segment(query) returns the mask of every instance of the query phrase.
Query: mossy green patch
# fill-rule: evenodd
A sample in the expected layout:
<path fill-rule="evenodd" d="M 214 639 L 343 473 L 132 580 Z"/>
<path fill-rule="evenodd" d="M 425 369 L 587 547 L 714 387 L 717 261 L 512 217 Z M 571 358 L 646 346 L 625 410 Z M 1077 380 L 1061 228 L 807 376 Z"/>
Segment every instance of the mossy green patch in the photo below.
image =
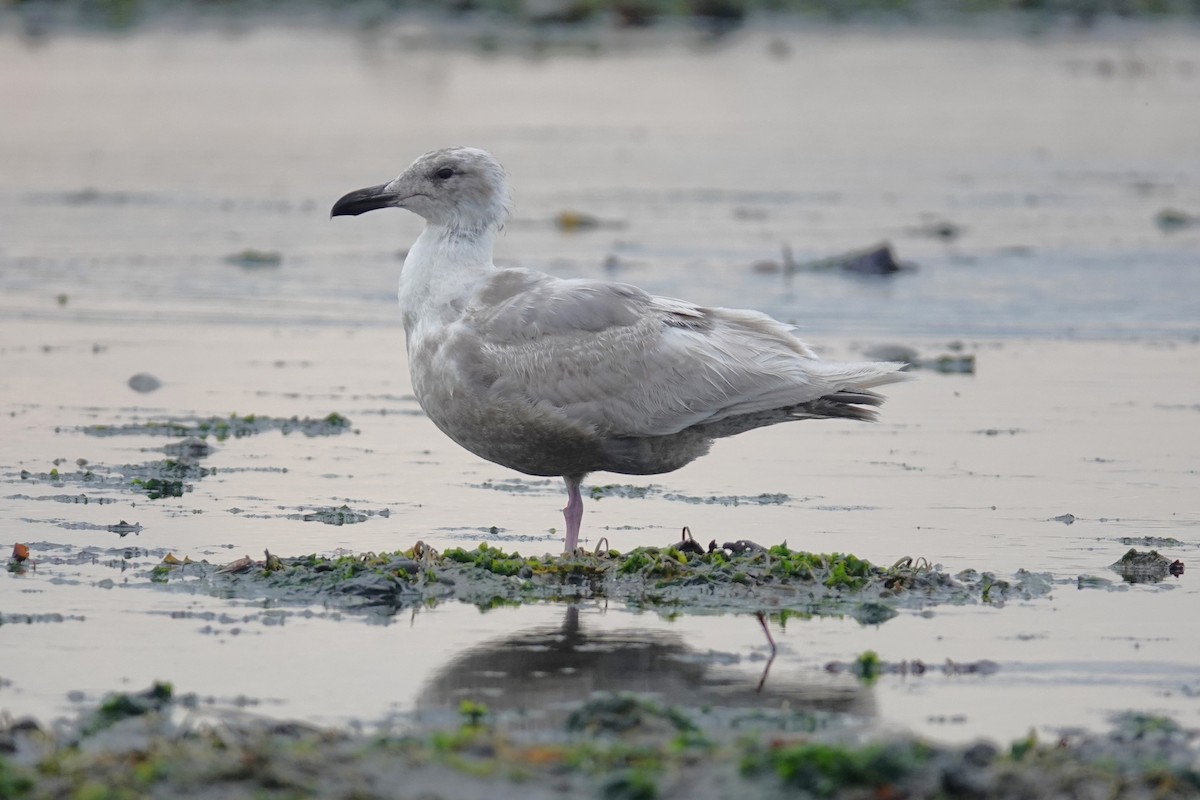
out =
<path fill-rule="evenodd" d="M 473 700 L 462 703 L 457 716 L 415 717 L 402 733 L 357 733 L 234 715 L 218 724 L 177 722 L 170 685 L 158 684 L 144 693 L 112 695 L 74 725 L 48 728 L 0 718 L 0 798 L 277 797 L 374 797 L 401 786 L 411 794 L 478 798 L 513 795 L 646 799 L 660 797 L 1152 797 L 1168 800 L 1194 798 L 1200 786 L 1192 743 L 1198 733 L 1158 717 L 1121 717 L 1110 734 L 1070 733 L 1042 745 L 1033 735 L 1009 747 L 1006 757 L 993 744 L 941 745 L 906 736 L 864 740 L 850 721 L 812 711 L 768 709 L 706 709 L 662 705 L 643 697 L 613 693 L 556 705 L 566 714 L 531 729 L 529 715 L 495 715 Z"/>
<path fill-rule="evenodd" d="M 954 578 L 932 567 L 883 569 L 851 554 L 811 554 L 781 546 L 737 553 L 720 550 L 706 553 L 685 552 L 675 546 L 636 548 L 628 552 L 527 556 L 483 543 L 472 549 L 454 547 L 440 554 L 420 543 L 409 550 L 328 557 L 275 558 L 257 564 L 257 569 L 218 570 L 213 564 L 198 563 L 151 573 L 157 582 L 176 573 L 202 579 L 177 585 L 183 588 L 293 603 L 325 603 L 390 611 L 454 600 L 472 603 L 482 609 L 536 602 L 574 602 L 601 598 L 671 613 L 753 613 L 766 610 L 773 615 L 851 615 L 869 625 L 887 622 L 898 608 L 923 608 L 940 603 L 1001 602 L 1014 598 L 1031 598 L 1049 593 L 1051 583 L 1043 577 L 1025 573 L 1011 581 L 999 581 L 987 574 L 964 573 Z"/>
<path fill-rule="evenodd" d="M 173 688 L 170 683 L 156 682 L 146 691 L 138 694 L 116 693 L 105 698 L 83 729 L 86 733 L 93 733 L 108 727 L 124 719 L 164 709 L 169 705 L 173 697 Z"/>
<path fill-rule="evenodd" d="M 869 684 L 874 682 L 878 679 L 880 672 L 881 661 L 877 653 L 871 650 L 863 652 L 856 660 L 856 671 L 859 677 L 865 682 Z"/>
<path fill-rule="evenodd" d="M 867 787 L 886 797 L 889 788 L 920 768 L 929 759 L 930 749 L 918 743 L 872 744 L 859 747 L 817 743 L 803 743 L 797 745 L 756 749 L 748 753 L 742 761 L 742 773 L 750 775 L 773 771 L 786 786 L 819 797 L 838 797 L 848 789 Z"/>
<path fill-rule="evenodd" d="M 24 771 L 20 771 L 10 764 L 4 755 L 0 752 L 0 797 L 7 798 L 21 798 L 27 796 L 35 787 L 35 780 Z"/>

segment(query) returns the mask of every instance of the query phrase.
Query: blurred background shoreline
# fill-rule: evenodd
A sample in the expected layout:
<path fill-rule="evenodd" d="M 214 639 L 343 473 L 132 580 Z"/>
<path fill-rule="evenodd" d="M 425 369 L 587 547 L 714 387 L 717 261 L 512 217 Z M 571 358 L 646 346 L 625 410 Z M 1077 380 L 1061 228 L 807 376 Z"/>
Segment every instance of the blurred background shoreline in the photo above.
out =
<path fill-rule="evenodd" d="M 690 29 L 718 36 L 746 25 L 839 25 L 851 23 L 891 26 L 943 27 L 1036 35 L 1059 29 L 1090 30 L 1135 20 L 1155 24 L 1198 24 L 1200 5 L 1196 0 L 347 0 L 13 0 L 0 3 L 0 23 L 32 38 L 74 31 L 128 32 L 149 27 L 192 27 L 203 25 L 227 29 L 284 24 L 369 30 L 401 22 L 435 24 L 452 37 L 457 27 L 463 42 L 487 51 L 505 43 L 498 30 L 528 28 L 540 30 L 548 43 L 558 36 L 570 39 L 569 31 L 635 30 L 643 28 Z"/>

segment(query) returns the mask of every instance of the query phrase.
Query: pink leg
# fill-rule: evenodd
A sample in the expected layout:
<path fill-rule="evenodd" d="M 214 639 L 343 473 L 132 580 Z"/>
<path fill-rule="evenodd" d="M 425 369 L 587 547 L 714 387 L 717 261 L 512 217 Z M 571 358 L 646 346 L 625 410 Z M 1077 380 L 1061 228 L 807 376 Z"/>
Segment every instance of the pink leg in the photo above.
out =
<path fill-rule="evenodd" d="M 569 553 L 574 552 L 578 545 L 579 534 L 583 512 L 583 503 L 580 491 L 582 477 L 564 476 L 569 498 L 568 504 L 563 510 L 566 527 L 565 552 Z"/>

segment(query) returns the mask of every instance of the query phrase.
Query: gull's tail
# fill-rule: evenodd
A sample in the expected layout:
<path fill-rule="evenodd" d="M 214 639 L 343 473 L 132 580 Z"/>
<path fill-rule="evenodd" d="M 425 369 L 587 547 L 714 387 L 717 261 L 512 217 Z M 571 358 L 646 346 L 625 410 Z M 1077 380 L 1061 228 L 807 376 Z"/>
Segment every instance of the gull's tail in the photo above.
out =
<path fill-rule="evenodd" d="M 828 392 L 813 400 L 766 410 L 730 416 L 702 426 L 705 434 L 713 438 L 722 438 L 753 429 L 802 419 L 850 419 L 860 421 L 876 421 L 878 408 L 885 398 L 870 388 L 906 380 L 911 376 L 901 371 L 907 365 L 888 362 L 874 362 L 847 364 L 816 362 L 820 366 L 813 369 L 829 388 Z"/>
<path fill-rule="evenodd" d="M 791 419 L 829 419 L 842 418 L 863 421 L 877 421 L 877 409 L 885 401 L 883 396 L 871 390 L 872 388 L 909 379 L 909 375 L 903 371 L 908 364 L 893 362 L 827 363 L 819 361 L 823 378 L 836 387 L 835 391 L 813 400 L 786 409 Z"/>

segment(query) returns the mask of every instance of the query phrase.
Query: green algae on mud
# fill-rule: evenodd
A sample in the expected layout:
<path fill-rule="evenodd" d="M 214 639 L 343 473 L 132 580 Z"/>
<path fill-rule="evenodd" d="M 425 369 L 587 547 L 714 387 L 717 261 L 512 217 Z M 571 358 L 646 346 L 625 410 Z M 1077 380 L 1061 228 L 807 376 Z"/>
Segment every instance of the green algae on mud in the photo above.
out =
<path fill-rule="evenodd" d="M 1038 598 L 1050 593 L 1050 576 L 1021 571 L 1010 580 L 970 570 L 952 576 L 922 560 L 905 559 L 886 569 L 847 554 L 816 554 L 792 550 L 783 545 L 740 552 L 722 548 L 705 553 L 688 552 L 676 547 L 641 547 L 624 554 L 616 551 L 528 557 L 483 544 L 471 550 L 452 548 L 441 554 L 420 543 L 405 551 L 326 557 L 314 555 L 254 562 L 247 558 L 224 567 L 204 562 L 156 567 L 155 581 L 186 590 L 290 604 L 323 604 L 387 612 L 457 600 L 483 608 L 544 602 L 575 602 L 602 599 L 667 613 L 766 613 L 774 615 L 851 615 L 865 624 L 878 624 L 894 616 L 899 608 L 918 609 L 943 604 L 1002 604 L 1009 600 Z"/>
<path fill-rule="evenodd" d="M 206 441 L 209 435 L 220 441 L 277 430 L 285 435 L 298 431 L 309 437 L 339 435 L 353 430 L 348 419 L 336 411 L 321 418 L 299 417 L 283 418 L 257 415 L 198 417 L 175 417 L 120 424 L 93 424 L 78 428 L 83 434 L 102 437 L 134 435 L 184 437 L 179 441 L 158 448 L 168 457 L 143 464 L 108 467 L 79 460 L 77 470 L 59 470 L 57 465 L 47 472 L 20 471 L 22 481 L 41 482 L 57 487 L 72 485 L 96 490 L 129 491 L 145 495 L 148 499 L 177 498 L 192 490 L 192 483 L 214 474 L 217 469 L 201 466 L 199 461 L 212 453 L 213 449 Z M 79 495 L 83 502 L 89 502 L 87 495 Z M 56 496 L 44 499 L 61 499 Z"/>
<path fill-rule="evenodd" d="M 322 418 L 298 417 L 285 418 L 264 416 L 252 414 L 241 416 L 235 413 L 228 416 L 194 417 L 182 417 L 114 425 L 102 424 L 86 425 L 79 428 L 84 434 L 96 436 L 145 435 L 204 438 L 212 434 L 219 442 L 231 437 L 239 438 L 274 430 L 287 434 L 298 431 L 307 436 L 338 435 L 352 431 L 350 420 L 335 411 Z"/>
<path fill-rule="evenodd" d="M 22 469 L 19 474 L 20 480 L 34 483 L 47 483 L 57 489 L 70 485 L 95 491 L 129 491 L 146 495 L 151 501 L 168 497 L 182 497 L 185 492 L 191 490 L 191 483 L 216 473 L 216 469 L 200 466 L 195 459 L 182 456 L 151 461 L 143 464 L 108 467 L 97 464 L 87 464 L 74 471 L 60 470 L 56 467 L 47 472 L 33 472 Z M 50 496 L 32 499 L 48 499 L 63 502 L 105 502 L 104 498 L 88 497 L 85 493 L 75 496 Z"/>
<path fill-rule="evenodd" d="M 170 684 L 157 683 L 144 693 L 113 693 L 73 723 L 44 728 L 32 720 L 0 720 L 0 797 L 28 799 L 59 797 L 394 797 L 401 786 L 404 796 L 475 798 L 517 797 L 688 798 L 797 796 L 861 798 L 934 796 L 1007 798 L 1078 797 L 1193 797 L 1200 789 L 1200 760 L 1195 745 L 1200 735 L 1166 718 L 1132 714 L 1119 715 L 1108 733 L 1068 732 L 1044 744 L 1032 735 L 1003 748 L 987 742 L 948 747 L 910 736 L 868 736 L 855 719 L 835 713 L 792 709 L 757 710 L 668 706 L 638 695 L 602 693 L 567 703 L 565 720 L 541 721 L 540 713 L 493 714 L 480 701 L 464 700 L 457 713 L 410 720 L 402 733 L 386 727 L 371 735 L 239 715 L 208 722 L 170 713 L 176 708 L 195 709 L 197 697 L 175 693 Z"/>

